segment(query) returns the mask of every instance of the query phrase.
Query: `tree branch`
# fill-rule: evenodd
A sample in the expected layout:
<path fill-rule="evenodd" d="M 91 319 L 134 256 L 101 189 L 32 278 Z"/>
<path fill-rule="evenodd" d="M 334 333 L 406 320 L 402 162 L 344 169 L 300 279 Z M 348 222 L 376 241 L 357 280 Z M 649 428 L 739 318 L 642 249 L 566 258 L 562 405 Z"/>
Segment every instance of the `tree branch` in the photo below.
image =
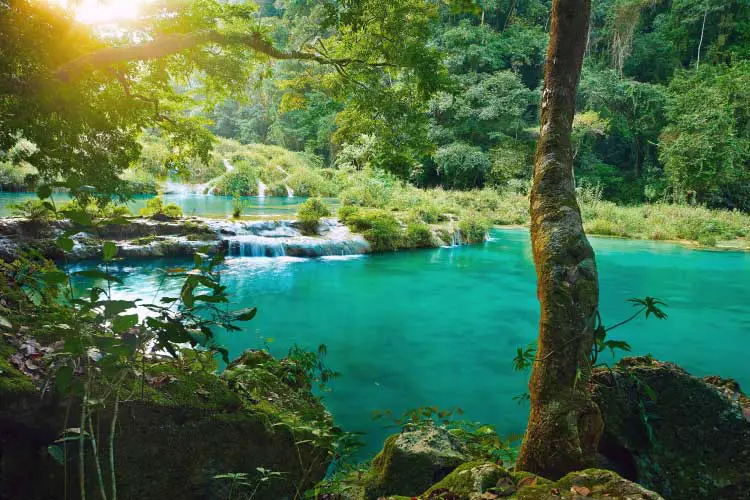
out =
<path fill-rule="evenodd" d="M 202 31 L 193 33 L 161 35 L 149 42 L 115 47 L 108 47 L 80 57 L 64 64 L 55 72 L 55 76 L 62 81 L 69 82 L 81 77 L 85 72 L 125 62 L 152 60 L 210 43 L 221 45 L 240 45 L 276 60 L 304 60 L 342 67 L 352 63 L 357 63 L 370 66 L 395 66 L 389 63 L 372 63 L 362 60 L 346 58 L 330 58 L 318 53 L 300 50 L 284 51 L 277 49 L 258 32 L 225 34 L 214 31 Z"/>

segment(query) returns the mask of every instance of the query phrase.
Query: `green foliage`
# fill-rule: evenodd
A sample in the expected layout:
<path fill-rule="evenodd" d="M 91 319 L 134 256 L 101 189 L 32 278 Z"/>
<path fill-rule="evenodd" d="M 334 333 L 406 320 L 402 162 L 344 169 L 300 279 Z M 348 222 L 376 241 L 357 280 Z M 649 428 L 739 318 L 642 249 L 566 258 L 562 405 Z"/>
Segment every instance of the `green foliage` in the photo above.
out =
<path fill-rule="evenodd" d="M 411 221 L 407 223 L 404 236 L 409 247 L 418 248 L 426 248 L 434 246 L 432 232 L 429 226 L 423 222 L 415 221 Z"/>
<path fill-rule="evenodd" d="M 435 154 L 438 175 L 442 179 L 445 187 L 455 189 L 466 189 L 476 186 L 481 186 L 490 170 L 491 165 L 489 156 L 478 147 L 459 142 L 455 142 L 439 149 Z"/>
<path fill-rule="evenodd" d="M 398 220 L 391 214 L 381 209 L 360 209 L 346 217 L 346 224 L 357 232 L 361 232 L 369 243 L 374 251 L 378 251 L 395 250 L 401 246 L 404 236 L 404 232 Z"/>
<path fill-rule="evenodd" d="M 302 230 L 306 234 L 317 234 L 321 216 L 322 217 L 330 216 L 330 211 L 327 205 L 319 198 L 309 198 L 298 207 L 297 218 Z"/>
<path fill-rule="evenodd" d="M 183 215 L 181 207 L 173 203 L 165 204 L 161 196 L 156 196 L 156 197 L 149 199 L 146 203 L 145 207 L 140 210 L 140 215 L 146 217 L 154 217 L 179 218 Z"/>
<path fill-rule="evenodd" d="M 13 204 L 10 206 L 12 215 L 27 218 L 34 221 L 48 221 L 56 218 L 56 212 L 54 206 L 47 200 L 29 199 L 22 202 Z"/>
<path fill-rule="evenodd" d="M 670 100 L 666 110 L 670 123 L 662 132 L 659 144 L 659 155 L 677 199 L 691 198 L 711 206 L 723 206 L 736 207 L 746 211 L 750 210 L 750 170 L 748 166 L 750 153 L 750 63 L 743 62 L 730 67 L 705 65 L 697 71 L 679 72 L 669 85 Z"/>
<path fill-rule="evenodd" d="M 484 242 L 488 233 L 492 226 L 491 222 L 487 219 L 475 213 L 468 213 L 459 220 L 458 226 L 462 239 L 467 243 L 472 244 Z"/>

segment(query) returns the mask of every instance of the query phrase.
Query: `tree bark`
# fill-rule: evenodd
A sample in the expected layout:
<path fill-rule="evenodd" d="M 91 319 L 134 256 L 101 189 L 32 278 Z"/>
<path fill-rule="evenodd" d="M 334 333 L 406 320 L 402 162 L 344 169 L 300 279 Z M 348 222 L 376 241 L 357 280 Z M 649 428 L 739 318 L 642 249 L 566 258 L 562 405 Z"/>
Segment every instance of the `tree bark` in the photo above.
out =
<path fill-rule="evenodd" d="M 592 465 L 603 426 L 599 409 L 591 399 L 587 386 L 591 373 L 590 356 L 598 305 L 598 279 L 594 253 L 585 235 L 573 183 L 571 136 L 577 90 L 588 31 L 590 0 L 553 0 L 550 42 L 547 54 L 541 114 L 541 131 L 536 150 L 531 203 L 531 235 L 534 260 L 537 273 L 537 293 L 541 308 L 538 348 L 529 386 L 531 402 L 529 423 L 517 462 L 517 469 L 536 473 L 551 478 L 559 478 L 568 472 Z"/>

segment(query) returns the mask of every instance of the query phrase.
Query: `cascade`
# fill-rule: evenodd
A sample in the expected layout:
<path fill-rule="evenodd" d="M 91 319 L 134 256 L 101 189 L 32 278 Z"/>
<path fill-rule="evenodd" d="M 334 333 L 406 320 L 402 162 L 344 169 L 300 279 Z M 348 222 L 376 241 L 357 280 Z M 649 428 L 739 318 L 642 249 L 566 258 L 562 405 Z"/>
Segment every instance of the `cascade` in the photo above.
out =
<path fill-rule="evenodd" d="M 287 197 L 290 198 L 294 197 L 294 191 L 287 185 L 285 185 L 285 186 L 287 193 Z"/>
<path fill-rule="evenodd" d="M 259 178 L 258 183 L 258 197 L 262 198 L 265 197 L 267 187 Z"/>

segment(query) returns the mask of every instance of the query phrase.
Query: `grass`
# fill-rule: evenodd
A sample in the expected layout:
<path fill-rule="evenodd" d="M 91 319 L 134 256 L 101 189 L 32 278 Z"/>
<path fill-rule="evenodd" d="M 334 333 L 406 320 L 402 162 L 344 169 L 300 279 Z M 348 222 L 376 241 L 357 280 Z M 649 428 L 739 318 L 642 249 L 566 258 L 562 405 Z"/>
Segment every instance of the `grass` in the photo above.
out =
<path fill-rule="evenodd" d="M 750 250 L 750 214 L 735 211 L 712 209 L 696 206 L 661 203 L 632 206 L 619 206 L 613 202 L 602 200 L 597 189 L 580 189 L 578 195 L 586 232 L 591 235 L 608 236 L 638 239 L 691 242 L 701 246 Z M 387 211 L 402 222 L 417 220 L 430 224 L 436 224 L 446 220 L 457 220 L 460 228 L 462 220 L 479 218 L 496 225 L 529 225 L 529 197 L 510 189 L 500 190 L 488 188 L 469 191 L 450 191 L 440 188 L 420 189 L 393 179 L 382 173 L 365 174 L 371 178 L 364 182 L 357 182 L 362 173 L 358 172 L 350 185 L 342 190 L 340 197 L 343 206 L 350 205 L 377 208 Z"/>

